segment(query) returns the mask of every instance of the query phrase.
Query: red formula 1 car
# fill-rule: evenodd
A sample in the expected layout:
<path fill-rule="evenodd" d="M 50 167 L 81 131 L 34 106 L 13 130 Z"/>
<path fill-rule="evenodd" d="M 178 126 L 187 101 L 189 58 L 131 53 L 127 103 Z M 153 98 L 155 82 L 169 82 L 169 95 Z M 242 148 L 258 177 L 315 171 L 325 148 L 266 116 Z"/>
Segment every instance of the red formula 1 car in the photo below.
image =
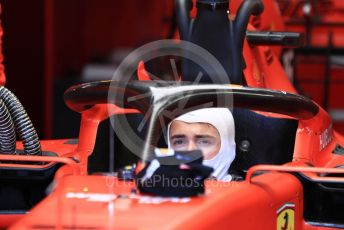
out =
<path fill-rule="evenodd" d="M 207 229 L 211 228 L 258 229 L 328 229 L 344 228 L 344 219 L 342 215 L 344 208 L 343 192 L 344 138 L 333 131 L 330 117 L 323 109 L 309 99 L 298 95 L 288 80 L 278 60 L 267 46 L 261 46 L 257 39 L 263 35 L 257 33 L 245 34 L 246 24 L 251 13 L 261 11 L 260 1 L 245 1 L 234 20 L 228 22 L 236 28 L 231 36 L 234 42 L 242 41 L 231 55 L 228 72 L 232 82 L 247 85 L 202 84 L 150 81 L 96 82 L 73 87 L 65 92 L 65 103 L 74 111 L 81 113 L 82 118 L 78 140 L 59 140 L 41 141 L 43 156 L 0 155 L 0 175 L 3 194 L 0 219 L 1 226 L 13 229 L 70 229 L 131 229 L 135 228 L 156 229 Z M 160 117 L 166 111 L 170 111 L 168 121 L 184 112 L 204 106 L 232 107 L 236 126 L 237 156 L 229 171 L 245 178 L 238 181 L 224 182 L 206 180 L 204 195 L 189 197 L 160 197 L 153 194 L 147 195 L 138 191 L 135 181 L 128 181 L 113 172 L 88 174 L 88 167 L 92 163 L 89 156 L 105 154 L 95 150 L 97 131 L 100 123 L 112 115 L 135 113 L 143 113 L 148 122 L 147 134 L 141 150 L 138 154 L 147 162 L 152 154 L 152 146 L 157 146 L 161 131 Z M 225 8 L 222 1 L 201 1 L 197 8 L 217 13 Z M 182 78 L 190 80 L 197 67 L 185 61 Z M 109 91 L 120 97 L 109 101 Z M 196 18 L 191 31 L 198 34 Z M 263 44 L 268 44 L 270 36 L 263 36 Z M 202 41 L 195 34 L 190 40 Z M 22 145 L 18 143 L 17 148 L 22 150 Z M 241 44 L 244 48 L 243 54 L 240 49 Z M 241 60 L 245 60 L 245 65 L 241 65 Z M 177 109 L 182 104 L 183 110 Z"/>
<path fill-rule="evenodd" d="M 79 143 L 73 160 L 65 161 L 66 165 L 59 169 L 55 176 L 53 190 L 50 194 L 15 225 L 12 229 L 33 228 L 93 228 L 97 229 L 112 228 L 137 228 L 198 229 L 219 228 L 252 229 L 326 229 L 330 227 L 343 227 L 341 210 L 344 204 L 342 198 L 343 168 L 344 158 L 341 154 L 343 139 L 331 129 L 331 123 L 327 114 L 315 104 L 304 97 L 279 91 L 223 85 L 195 85 L 163 82 L 133 82 L 111 86 L 111 82 L 99 82 L 77 86 L 68 90 L 65 95 L 67 105 L 74 110 L 82 113 L 83 118 Z M 295 139 L 295 148 L 291 157 L 283 149 L 270 155 L 264 155 L 264 149 L 258 150 L 256 156 L 244 151 L 238 154 L 232 168 L 245 174 L 247 164 L 257 161 L 261 164 L 267 163 L 276 165 L 258 165 L 248 168 L 245 181 L 222 182 L 206 181 L 206 191 L 203 196 L 183 198 L 165 198 L 145 195 L 138 193 L 134 182 L 122 181 L 112 174 L 96 175 L 88 175 L 85 165 L 94 145 L 97 126 L 106 115 L 104 104 L 108 102 L 108 90 L 119 93 L 126 91 L 124 98 L 142 95 L 147 97 L 126 104 L 126 111 L 115 106 L 111 106 L 114 113 L 140 111 L 145 113 L 152 108 L 149 118 L 149 127 L 142 155 L 150 155 L 149 146 L 156 146 L 157 136 L 161 128 L 158 115 L 164 111 L 176 111 L 173 116 L 179 115 L 182 111 L 174 109 L 182 102 L 187 100 L 194 110 L 199 105 L 211 102 L 215 106 L 222 107 L 226 97 L 232 97 L 234 109 L 232 113 L 242 115 L 251 110 L 265 112 L 257 115 L 266 117 L 270 113 L 284 115 L 275 120 L 294 119 L 299 123 Z M 236 129 L 240 129 L 248 125 L 237 123 Z M 257 172 L 269 172 L 254 176 Z M 60 162 L 66 158 L 56 157 Z M 187 104 L 184 111 L 190 109 Z M 289 157 L 293 160 L 285 160 Z"/>

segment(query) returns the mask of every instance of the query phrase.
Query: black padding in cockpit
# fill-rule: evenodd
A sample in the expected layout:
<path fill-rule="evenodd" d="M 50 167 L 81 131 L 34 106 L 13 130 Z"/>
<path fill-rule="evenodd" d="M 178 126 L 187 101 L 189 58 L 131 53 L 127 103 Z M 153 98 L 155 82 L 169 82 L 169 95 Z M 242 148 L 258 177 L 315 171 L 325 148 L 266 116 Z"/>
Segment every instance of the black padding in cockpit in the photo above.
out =
<path fill-rule="evenodd" d="M 221 83 L 228 83 L 230 82 L 240 84 L 241 82 L 230 81 L 228 77 L 231 75 L 232 63 L 232 58 L 230 24 L 226 11 L 216 11 L 202 10 L 197 13 L 197 16 L 190 25 L 190 29 L 188 41 L 189 41 L 205 49 L 217 59 L 223 67 L 228 76 L 222 76 Z M 212 83 L 220 83 L 213 80 L 216 74 L 216 70 L 210 67 L 200 66 L 190 60 L 194 60 L 192 52 L 187 54 L 190 58 L 183 59 L 182 66 L 182 72 L 183 80 L 188 81 L 194 81 L 201 71 L 203 75 L 199 82 Z M 212 60 L 208 60 L 210 66 Z M 197 53 L 196 49 L 194 53 Z"/>
<path fill-rule="evenodd" d="M 122 142 L 112 127 L 109 119 L 108 119 L 100 123 L 97 134 L 95 146 L 93 152 L 89 158 L 88 167 L 88 173 L 111 172 L 113 169 L 116 170 L 125 166 L 137 163 L 139 159 L 137 155 L 136 155 L 125 146 Z M 136 130 L 143 118 L 142 114 L 128 114 L 126 115 L 115 115 L 117 116 L 121 116 L 121 119 L 128 119 L 132 128 L 132 130 Z M 137 132 L 136 134 L 144 140 L 144 129 L 141 133 Z M 113 156 L 111 159 L 111 155 Z"/>
<path fill-rule="evenodd" d="M 258 164 L 281 164 L 289 162 L 292 160 L 295 140 L 296 131 L 298 124 L 298 120 L 267 117 L 245 109 L 234 109 L 233 114 L 235 125 L 236 156 L 231 166 L 230 171 L 235 172 L 244 172 L 252 166 Z"/>

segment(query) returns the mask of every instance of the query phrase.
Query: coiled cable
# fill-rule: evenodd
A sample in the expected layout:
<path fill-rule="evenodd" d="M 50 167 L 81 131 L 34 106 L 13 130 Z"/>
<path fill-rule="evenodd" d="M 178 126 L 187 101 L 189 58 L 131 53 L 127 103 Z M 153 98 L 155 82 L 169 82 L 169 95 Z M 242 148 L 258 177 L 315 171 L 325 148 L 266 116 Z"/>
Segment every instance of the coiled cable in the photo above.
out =
<path fill-rule="evenodd" d="M 6 106 L 0 98 L 0 153 L 11 154 L 15 154 L 16 144 L 16 136 L 15 132 L 14 125 L 9 112 Z"/>
<path fill-rule="evenodd" d="M 33 126 L 31 121 L 24 108 L 20 102 L 14 94 L 3 86 L 0 86 L 0 97 L 7 108 L 9 112 L 13 122 L 18 137 L 22 140 L 24 148 L 24 153 L 31 155 L 37 155 L 41 154 L 41 147 L 38 136 L 34 127 Z"/>

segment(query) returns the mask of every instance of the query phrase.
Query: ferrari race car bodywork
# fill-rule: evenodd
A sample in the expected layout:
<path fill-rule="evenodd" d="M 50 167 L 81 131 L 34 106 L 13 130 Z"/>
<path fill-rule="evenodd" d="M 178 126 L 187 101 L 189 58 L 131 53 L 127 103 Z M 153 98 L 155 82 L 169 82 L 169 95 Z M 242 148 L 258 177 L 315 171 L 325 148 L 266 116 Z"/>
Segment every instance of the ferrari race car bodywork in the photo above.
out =
<path fill-rule="evenodd" d="M 145 99 L 127 104 L 127 108 L 139 110 L 144 113 L 150 105 L 155 108 L 150 116 L 151 127 L 148 131 L 146 146 L 156 145 L 156 131 L 160 129 L 157 115 L 164 110 L 173 111 L 180 101 L 186 100 L 185 93 L 193 106 L 211 102 L 216 106 L 223 106 L 220 100 L 233 95 L 234 108 L 243 108 L 281 114 L 299 120 L 293 161 L 280 166 L 255 166 L 249 170 L 245 181 L 222 182 L 210 180 L 206 182 L 206 192 L 203 196 L 186 198 L 163 198 L 138 194 L 133 182 L 122 181 L 112 174 L 104 175 L 88 175 L 83 166 L 89 153 L 86 149 L 79 152 L 80 163 L 71 163 L 59 169 L 55 177 L 55 187 L 52 193 L 19 221 L 12 229 L 31 228 L 100 228 L 166 228 L 171 229 L 188 228 L 228 228 L 228 226 L 238 229 L 256 228 L 261 229 L 273 229 L 277 226 L 298 229 L 318 229 L 318 225 L 331 226 L 329 222 L 333 217 L 333 226 L 340 226 L 340 214 L 330 216 L 317 209 L 313 210 L 314 206 L 322 205 L 322 211 L 328 204 L 323 204 L 324 200 L 319 198 L 311 201 L 305 198 L 305 192 L 310 196 L 318 195 L 336 198 L 337 193 L 333 189 L 341 185 L 342 177 L 318 176 L 318 173 L 343 173 L 342 169 L 334 168 L 343 164 L 343 156 L 332 153 L 339 141 L 337 134 L 330 129 L 330 119 L 324 111 L 312 102 L 304 97 L 277 91 L 218 85 L 204 85 L 194 86 L 186 84 L 145 82 L 132 82 L 124 86 L 111 87 L 110 81 L 76 86 L 65 93 L 66 101 L 70 108 L 79 112 L 90 113 L 86 108 L 97 103 L 102 104 L 106 102 L 108 89 L 123 93 L 124 87 L 131 93 L 124 97 L 146 94 L 151 95 Z M 95 124 L 101 120 L 92 115 L 92 123 L 84 120 L 82 132 L 95 133 Z M 82 143 L 94 143 L 95 135 L 80 136 L 79 149 Z M 320 186 L 313 191 L 311 187 L 321 184 L 330 189 L 322 191 Z M 267 171 L 271 172 L 251 178 L 256 171 Z M 343 205 L 339 198 L 332 207 Z M 97 97 L 88 97 L 97 91 Z M 322 142 L 324 136 L 329 139 Z M 149 148 L 143 149 L 149 154 Z M 327 220 L 326 224 L 318 222 Z M 315 200 L 318 204 L 310 204 Z M 100 105 L 98 112 L 102 110 Z"/>

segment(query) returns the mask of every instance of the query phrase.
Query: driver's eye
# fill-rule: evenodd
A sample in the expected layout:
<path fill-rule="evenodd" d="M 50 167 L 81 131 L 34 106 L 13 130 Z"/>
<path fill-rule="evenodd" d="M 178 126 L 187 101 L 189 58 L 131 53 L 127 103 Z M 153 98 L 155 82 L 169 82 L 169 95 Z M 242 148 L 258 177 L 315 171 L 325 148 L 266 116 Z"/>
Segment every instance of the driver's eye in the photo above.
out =
<path fill-rule="evenodd" d="M 209 138 L 201 138 L 197 140 L 197 144 L 199 147 L 203 147 L 207 146 L 212 145 L 214 141 Z"/>
<path fill-rule="evenodd" d="M 186 146 L 187 146 L 187 141 L 183 138 L 180 138 L 172 140 L 172 145 L 174 149 L 178 148 L 182 148 Z"/>

